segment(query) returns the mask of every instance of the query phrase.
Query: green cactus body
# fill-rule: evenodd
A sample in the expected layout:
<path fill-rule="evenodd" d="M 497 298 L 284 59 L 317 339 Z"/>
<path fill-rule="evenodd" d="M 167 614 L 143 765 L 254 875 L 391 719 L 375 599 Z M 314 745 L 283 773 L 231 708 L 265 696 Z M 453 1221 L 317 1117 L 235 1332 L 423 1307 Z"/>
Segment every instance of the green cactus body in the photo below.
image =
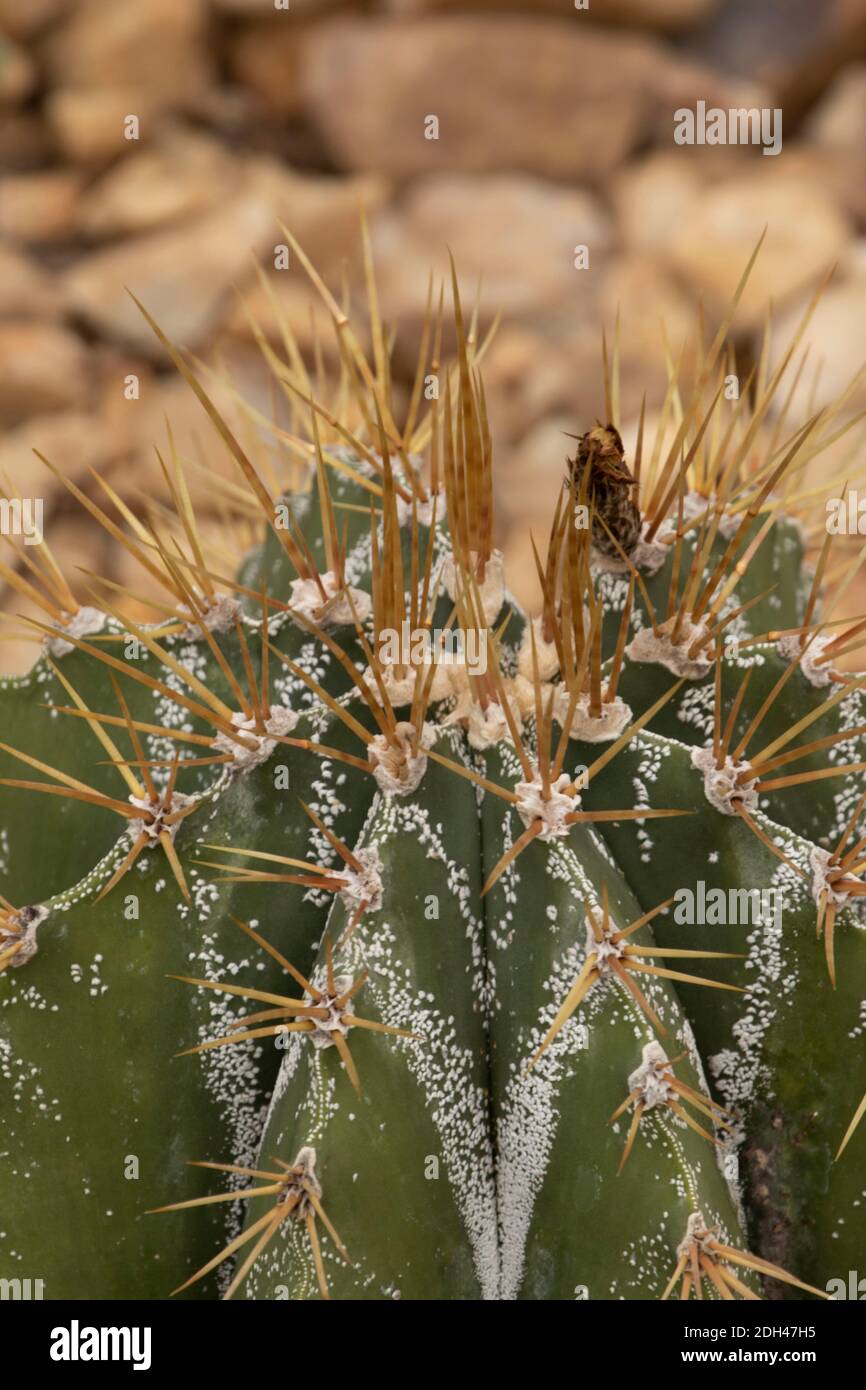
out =
<path fill-rule="evenodd" d="M 262 1154 L 295 1154 L 306 1145 L 316 1150 L 328 1213 L 352 1258 L 352 1267 L 337 1259 L 327 1270 L 332 1295 L 354 1298 L 477 1298 L 497 1295 L 498 1258 L 486 1032 L 484 919 L 478 908 L 481 863 L 475 791 L 466 783 L 453 788 L 449 774 L 432 766 L 414 797 L 376 796 L 360 846 L 374 850 L 382 898 L 335 954 L 334 973 L 354 978 L 367 971 L 367 981 L 354 1003 L 359 1015 L 418 1034 L 396 1042 L 375 1033 L 352 1032 L 351 1044 L 362 1087 L 360 1096 L 353 1090 L 334 1046 L 312 1047 L 305 1034 L 295 1038 L 286 1053 L 262 1142 Z M 297 1241 L 263 1258 L 246 1286 L 250 1297 L 274 1297 L 277 1287 L 287 1286 L 290 1297 L 306 1297 L 317 1292 L 310 1259 L 297 1260 Z M 327 924 L 328 937 L 338 944 L 350 920 L 344 904 L 337 902 Z M 323 983 L 321 962 L 312 982 Z"/>
<path fill-rule="evenodd" d="M 683 407 L 680 445 L 627 476 L 628 507 L 611 497 L 581 530 L 574 488 L 559 501 L 542 572 L 542 614 L 530 622 L 509 597 L 492 539 L 492 456 L 479 371 L 486 345 L 465 330 L 455 293 L 458 357 L 429 413 L 394 423 L 386 353 L 368 364 L 355 337 L 344 337 L 352 379 L 293 439 L 314 465 L 307 490 L 272 494 L 178 352 L 170 348 L 270 523 L 232 581 L 208 569 L 197 547 L 153 545 L 143 557 L 177 593 L 178 615 L 153 626 L 46 614 L 46 648 L 29 677 L 0 685 L 4 738 L 0 758 L 0 1051 L 3 1091 L 1 1274 L 39 1274 L 51 1298 L 187 1297 L 568 1300 L 801 1295 L 856 1267 L 863 1247 L 862 1161 L 866 1127 L 852 1124 L 863 1090 L 864 697 L 859 681 L 834 667 L 844 641 L 818 629 L 818 587 L 805 568 L 802 529 L 772 491 L 810 434 L 747 464 L 776 382 L 764 383 L 752 417 L 715 397 L 717 457 L 701 443 L 714 348 Z M 450 666 L 414 652 L 386 658 L 386 635 L 402 625 L 464 636 Z M 309 397 L 294 357 L 279 367 L 303 400 Z M 487 662 L 470 663 L 468 636 Z M 754 916 L 762 891 L 773 911 Z"/>
<path fill-rule="evenodd" d="M 607 888 L 613 920 L 624 927 L 642 914 L 637 902 L 592 830 L 580 827 L 564 839 L 531 846 L 511 873 L 494 885 L 488 904 L 490 954 L 496 1001 L 491 1030 L 502 1253 L 501 1296 L 542 1299 L 655 1297 L 664 1288 L 673 1263 L 671 1256 L 694 1210 L 701 1210 L 732 1232 L 739 1228 L 726 1184 L 711 1147 L 661 1108 L 642 1123 L 641 1144 L 611 1188 L 608 1175 L 616 1171 L 627 1121 L 609 1125 L 647 1046 L 659 1046 L 653 1025 L 622 983 L 610 972 L 592 989 L 579 1020 L 572 1018 L 536 1066 L 531 1065 L 557 1009 L 584 962 L 589 946 L 585 902 Z M 685 1070 L 692 1084 L 705 1085 L 693 1070 L 700 1065 L 689 1027 L 668 981 L 657 980 L 646 995 L 666 1033 L 662 1040 L 672 1055 L 686 1050 L 692 1057 Z M 485 817 L 485 850 L 494 863 L 520 829 L 494 813 Z M 499 770 L 513 782 L 520 770 L 513 755 L 496 749 Z M 636 940 L 649 949 L 652 927 L 645 926 Z M 533 942 L 526 945 L 525 922 L 534 922 Z M 592 1232 L 602 1230 L 605 1240 L 593 1241 Z"/>

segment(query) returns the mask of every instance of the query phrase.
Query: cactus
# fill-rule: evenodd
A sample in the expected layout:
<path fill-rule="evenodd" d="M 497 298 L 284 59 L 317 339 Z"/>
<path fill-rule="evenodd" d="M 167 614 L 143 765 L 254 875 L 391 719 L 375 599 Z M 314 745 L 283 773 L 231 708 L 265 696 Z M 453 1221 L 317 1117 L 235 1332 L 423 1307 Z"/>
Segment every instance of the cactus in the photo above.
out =
<path fill-rule="evenodd" d="M 427 314 L 413 392 L 399 419 L 368 254 L 368 346 L 290 237 L 334 324 L 340 377 L 313 381 L 287 328 L 280 349 L 258 336 L 289 421 L 278 426 L 241 401 L 231 424 L 216 411 L 203 374 L 143 314 L 201 404 L 238 477 L 222 487 L 237 536 L 261 532 L 237 568 L 207 547 L 191 504 L 190 465 L 170 441 L 163 467 L 170 504 L 137 512 L 95 473 L 88 491 L 65 486 L 162 590 L 161 618 L 148 625 L 124 617 L 115 586 L 93 577 L 76 593 L 45 545 L 2 570 L 42 613 L 27 623 L 42 645 L 30 675 L 2 682 L 0 986 L 3 1099 L 1 1274 L 43 1277 L 48 1297 L 629 1299 L 817 1296 L 862 1253 L 864 941 L 866 680 L 836 665 L 857 646 L 862 624 L 836 616 L 844 588 L 827 538 L 810 573 L 804 523 L 815 500 L 803 469 L 846 435 L 845 397 L 798 428 L 788 424 L 788 381 L 809 314 L 773 374 L 766 351 L 734 400 L 722 389 L 736 369 L 728 332 L 750 265 L 714 341 L 700 344 L 688 386 L 673 366 L 655 440 L 642 420 L 629 458 L 619 428 L 618 344 L 605 358 L 603 419 L 580 436 L 538 563 L 540 613 L 530 619 L 509 593 L 493 538 L 494 464 L 481 372 L 490 340 L 463 312 L 452 273 L 454 359 L 442 368 L 443 300 Z"/>

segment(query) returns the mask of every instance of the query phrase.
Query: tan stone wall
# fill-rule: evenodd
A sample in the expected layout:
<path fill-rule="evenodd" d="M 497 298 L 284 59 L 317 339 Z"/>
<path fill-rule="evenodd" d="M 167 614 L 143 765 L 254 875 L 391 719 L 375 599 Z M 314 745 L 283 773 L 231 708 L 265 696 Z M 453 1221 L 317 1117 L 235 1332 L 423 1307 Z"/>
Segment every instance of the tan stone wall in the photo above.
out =
<path fill-rule="evenodd" d="M 505 315 L 485 371 L 499 482 L 498 528 L 519 596 L 536 598 L 530 532 L 542 541 L 570 441 L 603 411 L 599 342 L 620 312 L 625 437 L 646 393 L 648 413 L 658 409 L 665 387 L 664 321 L 672 352 L 690 331 L 699 305 L 713 324 L 764 224 L 768 237 L 736 324 L 738 348 L 749 360 L 771 298 L 780 341 L 829 263 L 838 269 L 809 332 L 810 354 L 791 418 L 840 390 L 866 356 L 866 9 L 865 0 L 728 0 L 592 0 L 584 11 L 568 0 L 397 1 L 356 6 L 317 0 L 191 0 L 0 0 L 0 479 L 45 501 L 50 545 L 68 572 L 87 568 L 135 587 L 129 609 L 146 613 L 147 586 L 69 500 L 30 451 L 36 446 L 89 493 L 95 466 L 129 499 L 159 499 L 164 487 L 153 445 L 164 446 L 167 413 L 182 453 L 205 464 L 193 484 L 203 524 L 230 558 L 238 542 L 224 536 L 214 472 L 231 475 L 204 428 L 199 408 L 173 374 L 126 292 L 131 287 L 175 340 L 233 376 L 267 412 L 271 407 L 240 292 L 268 335 L 277 331 L 269 296 L 256 280 L 252 255 L 272 265 L 278 218 L 286 219 L 334 286 L 359 284 L 358 205 L 367 209 L 378 264 L 382 310 L 402 334 L 394 364 L 398 390 L 410 387 L 430 268 L 443 275 L 451 247 L 469 301 L 478 293 L 482 322 Z M 676 145 L 673 112 L 702 100 L 721 107 L 782 108 L 783 152 L 768 158 L 755 148 Z M 301 342 L 312 342 L 309 295 L 299 266 L 269 277 Z M 815 461 L 813 481 L 844 465 L 853 480 L 863 469 L 862 431 L 853 431 L 840 458 Z M 0 669 L 26 669 L 33 647 L 0 641 Z M 26 602 L 7 584 L 0 608 L 26 613 Z M 866 587 L 852 585 L 849 612 L 866 611 Z M 589 267 L 575 269 L 577 245 L 588 247 Z M 856 387 L 849 408 L 863 409 L 865 387 Z M 126 398 L 129 377 L 138 378 L 138 399 Z M 424 138 L 435 116 L 439 138 Z M 216 388 L 229 412 L 232 393 Z"/>

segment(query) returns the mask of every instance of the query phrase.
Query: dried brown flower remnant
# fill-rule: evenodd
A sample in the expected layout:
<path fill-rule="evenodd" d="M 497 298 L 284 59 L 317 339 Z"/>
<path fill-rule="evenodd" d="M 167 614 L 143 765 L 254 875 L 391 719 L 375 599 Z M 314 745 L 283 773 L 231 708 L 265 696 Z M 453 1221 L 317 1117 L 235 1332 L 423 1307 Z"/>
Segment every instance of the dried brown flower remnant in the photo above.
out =
<path fill-rule="evenodd" d="M 613 559 L 622 559 L 613 536 L 626 555 L 631 555 L 641 537 L 641 514 L 632 494 L 637 482 L 628 467 L 620 434 L 612 424 L 603 427 L 600 423 L 578 438 L 577 454 L 568 461 L 568 483 L 576 498 L 593 508 L 592 540 L 596 549 Z"/>

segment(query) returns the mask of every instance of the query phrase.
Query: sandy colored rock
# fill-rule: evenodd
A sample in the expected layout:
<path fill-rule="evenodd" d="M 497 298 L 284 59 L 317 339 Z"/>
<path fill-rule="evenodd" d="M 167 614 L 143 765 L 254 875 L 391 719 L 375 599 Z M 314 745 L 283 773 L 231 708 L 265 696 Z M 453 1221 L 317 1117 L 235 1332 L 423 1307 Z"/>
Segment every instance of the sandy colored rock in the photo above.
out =
<path fill-rule="evenodd" d="M 273 4 L 267 4 L 260 12 L 271 15 L 270 19 L 255 23 L 242 30 L 230 46 L 228 56 L 233 77 L 260 98 L 264 110 L 272 117 L 283 118 L 296 115 L 304 108 L 301 81 L 302 38 L 299 26 L 284 14 L 274 18 Z"/>
<path fill-rule="evenodd" d="M 69 0 L 26 0 L 26 4 L 19 0 L 0 0 L 0 30 L 18 39 L 25 39 L 45 28 L 50 22 L 59 18 L 69 5 Z"/>
<path fill-rule="evenodd" d="M 254 256 L 272 265 L 276 248 L 284 243 L 279 220 L 289 222 L 299 239 L 325 268 L 351 245 L 357 247 L 359 199 L 374 209 L 384 196 L 384 185 L 377 179 L 338 181 L 327 177 L 296 175 L 265 158 L 238 166 L 231 200 L 221 199 L 216 209 L 174 227 L 132 239 L 85 257 L 70 269 L 64 281 L 67 307 L 110 340 L 130 345 L 163 362 L 163 353 L 123 286 L 127 286 L 138 296 L 173 340 L 196 348 L 224 321 L 242 322 L 233 291 L 254 283 Z M 304 275 L 299 266 L 289 273 Z"/>
<path fill-rule="evenodd" d="M 36 71 L 31 59 L 25 49 L 0 31 L 0 107 L 17 105 L 25 101 L 34 88 L 36 80 Z"/>
<path fill-rule="evenodd" d="M 839 210 L 857 226 L 866 225 L 866 151 L 830 149 L 803 142 L 792 142 L 785 145 L 782 159 L 764 159 L 742 150 L 708 149 L 700 156 L 696 147 L 688 150 L 689 162 L 705 188 L 741 179 L 750 179 L 760 184 L 777 182 L 796 183 L 817 203 Z M 724 161 L 719 158 L 726 154 L 734 157 Z"/>
<path fill-rule="evenodd" d="M 83 0 L 71 9 L 69 19 L 53 31 L 44 49 L 50 78 L 65 89 L 92 90 L 107 86 L 146 90 L 154 103 L 174 107 L 208 85 L 211 79 L 206 40 L 207 5 L 204 0 L 151 0 L 138 4 L 119 4 L 114 0 Z"/>
<path fill-rule="evenodd" d="M 817 203 L 841 212 L 849 223 L 860 224 L 866 220 L 866 149 L 862 152 L 825 149 L 804 141 L 785 146 L 783 160 L 751 160 L 749 166 L 750 177 L 769 182 L 797 183 Z M 766 172 L 760 167 L 764 163 L 771 164 L 771 169 Z"/>
<path fill-rule="evenodd" d="M 52 86 L 45 106 L 59 145 L 70 159 L 83 162 L 98 161 L 133 152 L 135 141 L 124 137 L 124 121 L 129 114 L 139 118 L 141 139 L 146 142 L 153 137 L 159 115 L 168 111 L 195 110 L 213 81 L 206 35 L 206 0 L 147 0 L 146 4 L 116 4 L 114 0 L 83 0 L 71 13 L 67 22 L 53 31 L 45 45 L 45 59 Z"/>
<path fill-rule="evenodd" d="M 0 319 L 11 318 L 38 318 L 42 319 L 54 317 L 57 311 L 58 296 L 51 277 L 31 258 L 13 247 L 0 243 Z"/>
<path fill-rule="evenodd" d="M 402 21 L 345 17 L 313 28 L 305 45 L 304 77 L 309 109 L 337 161 L 348 168 L 381 170 L 399 177 L 442 170 L 489 172 L 520 168 L 563 180 L 599 180 L 623 162 L 637 142 L 660 124 L 672 140 L 674 108 L 700 97 L 713 104 L 752 104 L 756 92 L 681 59 L 651 37 L 626 35 L 569 17 L 567 24 L 554 16 L 448 15 Z M 431 118 L 438 120 L 438 138 L 432 138 Z"/>
<path fill-rule="evenodd" d="M 0 477 L 10 477 L 22 495 L 42 497 L 48 506 L 61 488 L 49 471 L 33 452 L 37 448 L 72 481 L 82 481 L 88 465 L 98 469 L 103 468 L 117 456 L 116 442 L 110 430 L 98 416 L 79 409 L 34 416 L 4 433 L 0 445 Z"/>
<path fill-rule="evenodd" d="M 380 219 L 373 238 L 380 272 L 383 304 L 389 317 L 423 316 L 429 273 L 449 279 L 448 248 L 453 254 L 466 304 L 474 303 L 480 282 L 482 307 L 487 317 L 501 310 L 506 317 L 555 313 L 576 322 L 590 313 L 600 269 L 611 242 L 610 220 L 596 198 L 586 191 L 562 189 L 530 176 L 501 174 L 482 179 L 461 175 L 435 175 L 421 181 L 410 190 L 402 212 Z M 575 268 L 575 249 L 580 245 L 588 248 L 589 268 Z"/>
<path fill-rule="evenodd" d="M 221 13 L 243 17 L 273 15 L 275 10 L 290 23 L 295 16 L 312 17 L 326 14 L 345 6 L 345 0 L 211 0 L 212 7 Z"/>
<path fill-rule="evenodd" d="M 644 159 L 626 166 L 614 179 L 611 190 L 621 236 L 626 245 L 637 250 L 650 252 L 661 247 L 666 248 L 680 223 L 689 213 L 699 195 L 703 180 L 692 161 L 683 159 L 681 150 L 654 152 Z"/>
<path fill-rule="evenodd" d="M 814 364 L 812 373 L 798 385 L 792 404 L 795 419 L 804 419 L 808 410 L 821 407 L 842 393 L 866 357 L 866 239 L 861 239 L 851 248 L 818 305 L 806 332 L 803 345 L 810 345 L 810 363 Z M 805 301 L 798 300 L 780 317 L 774 334 L 773 365 L 777 362 L 805 307 Z M 866 408 L 866 386 L 862 383 L 849 402 L 851 411 Z M 813 378 L 819 364 L 820 370 L 814 402 L 811 406 Z M 851 450 L 854 436 L 848 436 L 844 448 Z"/>
<path fill-rule="evenodd" d="M 760 322 L 770 298 L 778 306 L 816 279 L 838 257 L 849 235 L 846 218 L 825 200 L 816 199 L 812 190 L 798 180 L 785 179 L 781 174 L 773 178 L 744 178 L 707 190 L 678 227 L 670 243 L 669 260 L 695 293 L 706 295 L 708 303 L 717 313 L 725 308 L 765 225 L 769 231 L 740 304 L 738 323 L 753 325 Z"/>
<path fill-rule="evenodd" d="M 100 385 L 100 410 L 111 423 L 113 434 L 123 453 L 137 454 L 142 461 L 158 447 L 165 457 L 167 441 L 166 418 L 170 422 L 179 450 L 185 453 L 189 450 L 194 431 L 208 443 L 211 427 L 198 399 L 183 379 L 173 374 L 165 376 L 152 371 L 139 370 L 140 392 L 138 399 L 127 399 L 124 394 L 124 380 L 132 363 L 120 358 L 110 370 L 103 369 Z M 234 409 L 230 392 L 210 379 L 208 390 L 219 409 L 225 413 Z"/>
<path fill-rule="evenodd" d="M 76 571 L 83 566 L 98 574 L 104 574 L 111 562 L 111 552 L 115 544 L 105 531 L 92 523 L 83 511 L 69 511 L 55 508 L 49 516 L 45 536 L 53 555 L 71 587 L 82 603 L 88 599 L 84 587 L 90 582 Z"/>
<path fill-rule="evenodd" d="M 87 381 L 84 347 L 76 335 L 58 326 L 26 320 L 4 320 L 0 325 L 0 419 L 8 424 L 17 423 L 36 413 L 64 409 L 80 404 L 86 393 Z"/>
<path fill-rule="evenodd" d="M 129 364 L 119 361 L 101 383 L 100 415 L 110 430 L 117 456 L 132 460 L 118 469 L 111 481 L 128 492 L 131 481 L 135 490 L 146 497 L 167 499 L 168 492 L 155 449 L 167 460 L 171 454 L 166 423 L 168 418 L 178 455 L 185 461 L 187 482 L 198 516 L 213 515 L 225 510 L 226 498 L 220 482 L 238 483 L 238 466 L 187 384 L 177 376 L 159 377 L 140 372 L 140 398 L 131 401 L 124 396 L 124 375 Z M 267 477 L 273 467 L 289 478 L 281 463 L 282 449 L 261 425 L 251 426 L 249 415 L 238 406 L 237 391 L 248 405 L 268 419 L 272 418 L 273 402 L 268 371 L 258 352 L 246 348 L 221 355 L 219 370 L 202 376 L 210 397 L 232 429 L 242 438 L 251 458 Z M 280 423 L 287 424 L 287 411 Z"/>
<path fill-rule="evenodd" d="M 21 242 L 36 244 L 53 242 L 68 237 L 72 231 L 81 188 L 79 174 L 66 170 L 58 169 L 44 172 L 13 175 L 0 179 L 0 234 Z"/>
<path fill-rule="evenodd" d="M 29 671 L 38 654 L 40 644 L 25 634 L 23 623 L 4 623 L 2 630 L 3 640 L 0 644 L 0 671 L 4 675 L 24 675 Z M 38 611 L 35 604 L 29 604 L 22 598 L 18 598 L 10 590 L 0 591 L 0 612 L 9 612 L 19 615 L 38 617 Z"/>
<path fill-rule="evenodd" d="M 718 0 L 605 0 L 596 7 L 590 3 L 585 15 L 588 22 L 597 21 L 672 31 L 690 28 L 702 21 L 717 8 Z M 389 12 L 399 15 L 465 10 L 465 0 L 385 0 L 385 7 Z M 525 0 L 477 0 L 472 9 L 487 9 L 497 11 L 516 10 L 525 12 L 528 7 Z M 535 0 L 532 10 L 563 14 L 562 0 Z M 219 3 L 245 3 L 245 0 L 218 0 Z M 258 0 L 248 0 L 250 4 Z"/>
<path fill-rule="evenodd" d="M 267 15 L 272 15 L 276 7 L 273 0 L 211 0 L 212 8 L 220 13 L 242 17 L 249 17 Z M 282 12 L 288 14 L 291 7 L 291 0 L 281 0 L 285 8 Z"/>
<path fill-rule="evenodd" d="M 668 415 L 662 430 L 662 413 L 648 409 L 644 415 L 643 458 L 652 457 L 653 452 L 657 450 L 659 459 L 663 462 L 674 443 L 679 425 Z M 640 425 L 640 411 L 625 415 L 620 432 L 627 462 L 631 465 L 635 459 Z"/>
<path fill-rule="evenodd" d="M 715 322 L 765 219 L 772 223 L 737 329 L 758 328 L 770 294 L 778 300 L 777 352 L 814 282 L 841 249 L 840 270 L 817 314 L 809 338 L 813 352 L 791 418 L 807 411 L 812 365 L 822 361 L 819 402 L 843 389 L 866 348 L 866 241 L 851 246 L 852 226 L 866 229 L 866 0 L 591 0 L 586 14 L 572 0 L 0 0 L 0 33 L 11 38 L 14 61 L 4 70 L 0 53 L 0 346 L 4 319 L 41 332 L 54 326 L 65 344 L 83 322 L 96 332 L 74 408 L 56 394 L 3 433 L 0 471 L 12 460 L 45 490 L 60 521 L 54 483 L 30 453 L 33 443 L 82 479 L 85 459 L 110 468 L 113 482 L 165 497 L 152 445 L 166 443 L 163 411 L 171 417 L 180 447 L 189 458 L 201 447 L 205 469 L 191 484 L 201 518 L 231 567 L 239 537 L 219 537 L 220 480 L 237 472 L 197 403 L 126 298 L 124 282 L 139 292 L 174 337 L 212 361 L 247 353 L 238 388 L 270 417 L 251 329 L 233 290 L 237 284 L 263 331 L 279 349 L 279 326 L 270 295 L 252 275 L 250 250 L 262 258 L 271 289 L 303 349 L 313 348 L 310 308 L 326 345 L 333 342 L 327 315 L 294 257 L 288 271 L 272 269 L 280 216 L 292 227 L 338 296 L 344 266 L 356 305 L 361 297 L 357 202 L 365 201 L 371 220 L 383 310 L 400 335 L 393 356 L 397 412 L 412 373 L 430 266 L 447 276 L 446 246 L 451 245 L 460 273 L 465 308 L 483 279 L 482 324 L 500 307 L 505 317 L 482 369 L 496 448 L 497 505 L 513 568 L 508 576 L 523 598 L 537 604 L 530 529 L 541 549 L 571 440 L 604 410 L 599 340 L 621 311 L 621 410 L 627 451 L 634 449 L 634 426 L 644 390 L 649 431 L 665 384 L 659 319 L 675 352 L 702 295 Z M 699 98 L 718 106 L 785 105 L 784 153 L 777 160 L 741 148 L 682 148 L 673 144 L 673 110 Z M 14 370 L 45 389 L 32 347 L 13 362 L 13 387 L 0 351 L 0 417 L 22 407 Z M 263 465 L 280 460 L 280 445 L 250 421 L 238 420 L 230 392 L 207 378 Z M 855 431 L 806 475 L 817 487 L 847 465 L 859 476 L 863 454 L 854 450 Z M 63 549 L 95 568 L 99 541 L 71 528 Z M 148 579 L 112 551 L 115 574 L 143 593 Z M 721 73 L 751 73 L 782 84 L 779 98 Z M 299 174 L 291 166 L 371 170 L 359 177 Z M 590 271 L 573 269 L 578 242 L 590 245 Z M 124 116 L 138 115 L 141 141 L 124 140 Z M 439 141 L 424 140 L 424 117 L 440 118 Z M 413 181 L 394 195 L 380 171 Z M 124 396 L 126 375 L 135 372 L 140 400 Z M 677 33 L 677 49 L 651 33 Z"/>
<path fill-rule="evenodd" d="M 537 567 L 532 548 L 530 532 L 519 526 L 508 530 L 499 544 L 504 556 L 506 579 L 508 590 L 528 613 L 534 615 L 540 611 L 541 605 Z M 536 544 L 543 548 L 543 541 L 540 533 L 535 536 Z"/>
<path fill-rule="evenodd" d="M 127 292 L 127 288 L 137 295 L 172 340 L 191 349 L 200 345 L 221 319 L 233 285 L 249 277 L 253 252 L 263 253 L 274 240 L 275 231 L 271 209 L 260 196 L 241 196 L 224 207 L 175 229 L 130 239 L 117 246 L 88 255 L 72 267 L 63 280 L 66 308 L 108 339 L 131 346 L 163 362 L 165 354 Z"/>
<path fill-rule="evenodd" d="M 331 369 L 339 366 L 339 350 L 332 328 L 332 318 L 314 295 L 308 281 L 298 267 L 293 273 L 271 271 L 267 273 L 267 284 L 263 285 L 257 280 L 245 287 L 240 300 L 230 308 L 224 323 L 225 333 L 233 340 L 250 343 L 259 332 L 269 341 L 281 348 L 284 331 L 288 332 L 302 352 L 308 354 L 317 346 Z M 365 344 L 365 335 L 360 334 L 360 341 Z"/>
<path fill-rule="evenodd" d="M 697 25 L 719 8 L 719 0 L 608 0 L 604 7 L 604 21 L 671 30 L 687 29 Z"/>
<path fill-rule="evenodd" d="M 250 193 L 262 198 L 272 210 L 275 223 L 283 222 L 287 225 L 320 271 L 327 271 L 347 257 L 356 258 L 360 253 L 360 215 L 362 207 L 371 221 L 384 205 L 390 191 L 388 182 L 378 175 L 362 175 L 349 178 L 299 172 L 288 168 L 273 158 L 259 158 L 245 162 L 244 173 Z M 276 242 L 285 243 L 277 226 Z"/>
<path fill-rule="evenodd" d="M 866 63 L 858 63 L 846 68 L 839 74 L 818 105 L 808 116 L 804 130 L 808 138 L 821 148 L 863 155 L 863 134 L 866 129 Z"/>
<path fill-rule="evenodd" d="M 4 111 L 0 126 L 0 167 L 5 173 L 33 170 L 50 161 L 55 154 L 55 142 L 49 126 L 39 113 L 27 109 L 21 110 Z"/>
<path fill-rule="evenodd" d="M 158 128 L 158 104 L 148 88 L 126 86 L 88 89 L 62 89 L 49 94 L 46 103 L 46 112 L 55 138 L 64 155 L 75 162 L 88 163 L 105 161 L 129 154 L 139 148 L 138 139 L 147 143 Z M 138 120 L 138 136 L 132 139 L 126 132 L 132 129 L 127 120 L 132 115 Z"/>
<path fill-rule="evenodd" d="M 545 555 L 554 508 L 566 476 L 566 459 L 574 452 L 575 442 L 567 436 L 575 431 L 574 419 L 568 414 L 549 418 L 532 429 L 504 462 L 499 480 L 503 504 L 497 510 L 501 546 L 504 552 L 506 580 L 509 589 L 530 611 L 537 612 L 540 606 L 540 589 L 533 547 L 533 540 L 539 555 Z"/>
<path fill-rule="evenodd" d="M 164 133 L 152 148 L 139 149 L 109 171 L 91 188 L 78 220 L 78 227 L 86 236 L 98 238 L 141 233 L 202 212 L 224 197 L 225 190 L 235 184 L 237 177 L 236 163 L 221 144 L 207 136 L 179 129 Z"/>
<path fill-rule="evenodd" d="M 560 343 L 552 342 L 546 334 L 516 323 L 505 323 L 498 331 L 484 360 L 483 373 L 488 411 L 497 446 L 497 460 L 503 445 L 520 438 L 540 420 L 551 414 L 576 410 L 578 393 L 575 387 L 575 362 L 573 354 Z"/>
<path fill-rule="evenodd" d="M 26 624 L 29 619 L 41 622 L 46 621 L 46 614 L 36 603 L 20 593 L 10 585 L 0 586 L 0 676 L 13 676 L 24 675 L 30 670 L 39 653 L 41 645 L 41 636 Z M 8 564 L 11 555 L 7 550 L 5 558 Z"/>
<path fill-rule="evenodd" d="M 656 374 L 662 381 L 665 376 L 664 362 L 665 340 L 675 354 L 685 339 L 693 336 L 697 323 L 697 315 L 693 303 L 662 265 L 644 255 L 628 254 L 618 258 L 605 271 L 599 298 L 599 311 L 612 343 L 617 314 L 620 321 L 620 353 L 625 362 L 634 361 L 646 371 L 648 392 L 651 377 Z"/>
<path fill-rule="evenodd" d="M 575 441 L 568 436 L 577 432 L 577 421 L 571 411 L 548 417 L 533 427 L 513 450 L 501 469 L 504 497 L 503 519 L 508 527 L 512 524 L 532 530 L 540 553 L 544 553 L 548 530 L 559 491 L 566 477 L 566 459 L 574 453 Z"/>

